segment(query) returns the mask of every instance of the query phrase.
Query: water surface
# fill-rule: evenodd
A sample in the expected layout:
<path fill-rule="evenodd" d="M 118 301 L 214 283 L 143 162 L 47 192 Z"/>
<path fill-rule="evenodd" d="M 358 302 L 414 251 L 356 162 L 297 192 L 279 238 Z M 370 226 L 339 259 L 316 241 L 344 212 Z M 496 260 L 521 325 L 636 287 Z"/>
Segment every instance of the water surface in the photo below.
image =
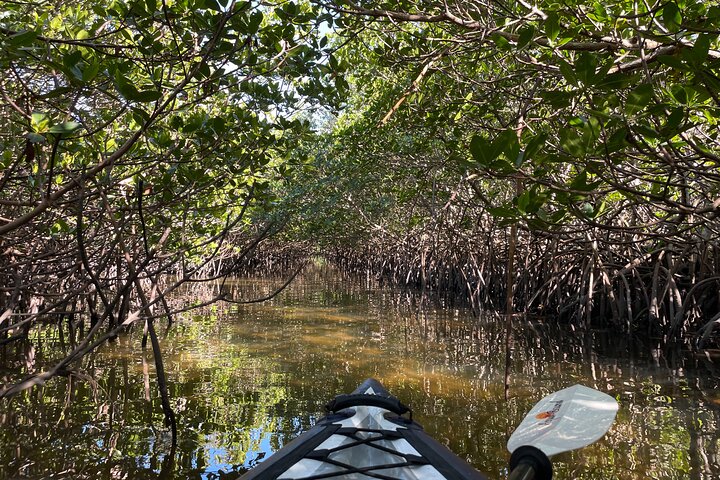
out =
<path fill-rule="evenodd" d="M 374 283 L 347 279 L 326 268 L 310 268 L 273 301 L 253 305 L 211 308 L 181 319 L 161 337 L 172 402 L 178 417 L 180 436 L 177 451 L 170 458 L 170 436 L 162 420 L 151 354 L 141 352 L 139 332 L 124 337 L 86 358 L 76 371 L 0 404 L 0 478 L 58 478 L 135 479 L 153 478 L 232 479 L 256 464 L 315 423 L 323 414 L 325 402 L 336 394 L 352 391 L 365 377 L 376 377 L 413 409 L 416 420 L 434 437 L 493 478 L 506 478 L 506 439 L 532 405 L 546 394 L 579 382 L 615 396 L 621 404 L 616 424 L 604 439 L 578 452 L 562 454 L 554 459 L 558 479 L 720 479 L 720 401 L 717 359 L 664 352 L 651 342 L 598 330 L 583 334 L 526 320 L 516 321 L 511 369 L 510 400 L 504 401 L 504 326 L 493 316 L 475 318 L 467 309 L 441 301 L 427 301 L 421 314 L 417 294 L 377 287 Z M 60 357 L 71 341 L 54 327 L 35 333 L 35 346 L 12 346 L 0 351 L 0 380 L 8 381 Z M 228 287 L 236 298 L 260 297 L 272 291 L 283 279 L 239 279 Z"/>

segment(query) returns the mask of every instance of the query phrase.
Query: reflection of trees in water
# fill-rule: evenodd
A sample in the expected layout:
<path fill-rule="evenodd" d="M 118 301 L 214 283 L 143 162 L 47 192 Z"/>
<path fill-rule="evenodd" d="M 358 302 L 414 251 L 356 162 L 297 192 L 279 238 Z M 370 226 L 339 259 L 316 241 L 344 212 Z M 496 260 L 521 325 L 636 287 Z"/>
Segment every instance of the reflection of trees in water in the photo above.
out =
<path fill-rule="evenodd" d="M 7 401 L 0 410 L 0 476 L 13 478 L 27 474 L 31 478 L 64 474 L 73 478 L 156 478 L 171 442 L 168 432 L 161 427 L 163 419 L 155 389 L 150 390 L 151 399 L 147 402 L 144 376 L 148 371 L 131 356 L 133 345 L 127 341 L 122 341 L 84 362 L 82 373 L 69 375 Z M 243 465 L 264 448 L 259 445 L 265 439 L 256 432 L 274 432 L 279 422 L 276 405 L 282 402 L 285 392 L 267 381 L 272 368 L 239 352 L 224 356 L 221 369 L 210 355 L 197 361 L 179 362 L 169 369 L 170 394 L 179 417 L 182 432 L 174 467 L 182 472 L 199 474 L 211 465 Z M 202 342 L 203 329 L 196 329 L 193 333 L 195 342 Z M 271 438 L 273 449 L 281 446 L 281 437 Z M 168 355 L 175 355 L 172 341 L 168 343 Z"/>
<path fill-rule="evenodd" d="M 605 439 L 579 453 L 562 455 L 557 462 L 558 478 L 619 479 L 650 478 L 712 478 L 720 472 L 718 432 L 720 428 L 717 383 L 705 368 L 706 360 L 658 351 L 629 337 L 598 331 L 582 337 L 566 334 L 560 328 L 531 323 L 516 328 L 512 364 L 511 400 L 503 402 L 504 330 L 496 322 L 472 317 L 467 311 L 427 299 L 421 312 L 418 297 L 407 291 L 380 290 L 371 282 L 351 282 L 322 269 L 308 269 L 287 291 L 266 304 L 207 308 L 199 315 L 180 319 L 163 340 L 171 400 L 178 415 L 180 437 L 173 465 L 164 462 L 171 440 L 163 427 L 157 389 L 145 387 L 153 384 L 152 358 L 138 358 L 139 338 L 124 336 L 83 361 L 80 370 L 0 404 L 0 477 L 39 477 L 64 472 L 76 478 L 156 478 L 165 465 L 180 478 L 197 478 L 219 470 L 240 472 L 311 426 L 323 412 L 324 403 L 336 393 L 351 391 L 366 376 L 376 376 L 413 409 L 428 432 L 493 477 L 500 477 L 506 462 L 505 440 L 527 410 L 544 394 L 579 382 L 619 396 L 621 407 L 617 423 Z M 0 365 L 25 364 L 31 356 L 37 370 L 72 343 L 67 330 L 62 341 L 50 328 L 39 331 L 32 354 L 20 348 L 5 350 Z M 259 296 L 276 288 L 284 279 L 239 279 L 224 286 L 236 298 Z M 209 296 L 217 295 L 219 286 L 207 285 Z"/>

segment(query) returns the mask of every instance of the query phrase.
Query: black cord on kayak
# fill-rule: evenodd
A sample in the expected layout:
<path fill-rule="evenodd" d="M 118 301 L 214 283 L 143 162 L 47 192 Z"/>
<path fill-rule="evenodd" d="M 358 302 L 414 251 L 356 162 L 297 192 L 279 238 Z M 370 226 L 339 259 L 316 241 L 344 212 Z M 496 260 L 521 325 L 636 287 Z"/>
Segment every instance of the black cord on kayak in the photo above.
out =
<path fill-rule="evenodd" d="M 360 394 L 343 394 L 336 397 L 326 405 L 326 409 L 331 412 L 336 412 L 340 410 L 357 406 L 370 406 L 383 408 L 399 415 L 409 413 L 411 421 L 412 419 L 412 410 L 394 397 L 386 397 L 378 395 Z"/>

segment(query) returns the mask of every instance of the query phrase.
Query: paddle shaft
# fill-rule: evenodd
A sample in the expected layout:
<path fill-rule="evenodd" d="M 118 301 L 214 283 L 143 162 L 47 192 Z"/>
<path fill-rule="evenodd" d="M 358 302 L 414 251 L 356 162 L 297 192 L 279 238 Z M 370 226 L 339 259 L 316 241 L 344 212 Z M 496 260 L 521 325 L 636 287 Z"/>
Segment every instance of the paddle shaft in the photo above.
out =
<path fill-rule="evenodd" d="M 526 464 L 521 464 L 510 473 L 508 480 L 535 480 L 535 472 L 534 468 L 530 465 Z"/>
<path fill-rule="evenodd" d="M 510 469 L 510 474 L 508 480 L 552 480 L 552 465 L 548 457 L 539 449 L 529 445 L 525 445 L 520 447 L 513 452 L 509 463 Z"/>

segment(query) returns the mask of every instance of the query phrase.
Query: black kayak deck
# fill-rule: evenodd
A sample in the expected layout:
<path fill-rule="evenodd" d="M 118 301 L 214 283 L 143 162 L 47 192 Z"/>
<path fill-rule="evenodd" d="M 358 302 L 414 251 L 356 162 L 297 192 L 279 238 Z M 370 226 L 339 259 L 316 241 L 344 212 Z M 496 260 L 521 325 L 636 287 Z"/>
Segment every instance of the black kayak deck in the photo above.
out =
<path fill-rule="evenodd" d="M 426 434 L 420 425 L 413 420 L 410 410 L 391 394 L 376 379 L 367 379 L 351 394 L 339 395 L 326 406 L 330 413 L 308 431 L 302 434 L 243 476 L 242 480 L 266 480 L 275 479 L 316 480 L 330 478 L 351 480 L 377 478 L 391 480 L 411 480 L 416 479 L 439 480 L 488 480 L 483 475 L 447 448 Z M 403 417 L 408 412 L 410 417 Z"/>

